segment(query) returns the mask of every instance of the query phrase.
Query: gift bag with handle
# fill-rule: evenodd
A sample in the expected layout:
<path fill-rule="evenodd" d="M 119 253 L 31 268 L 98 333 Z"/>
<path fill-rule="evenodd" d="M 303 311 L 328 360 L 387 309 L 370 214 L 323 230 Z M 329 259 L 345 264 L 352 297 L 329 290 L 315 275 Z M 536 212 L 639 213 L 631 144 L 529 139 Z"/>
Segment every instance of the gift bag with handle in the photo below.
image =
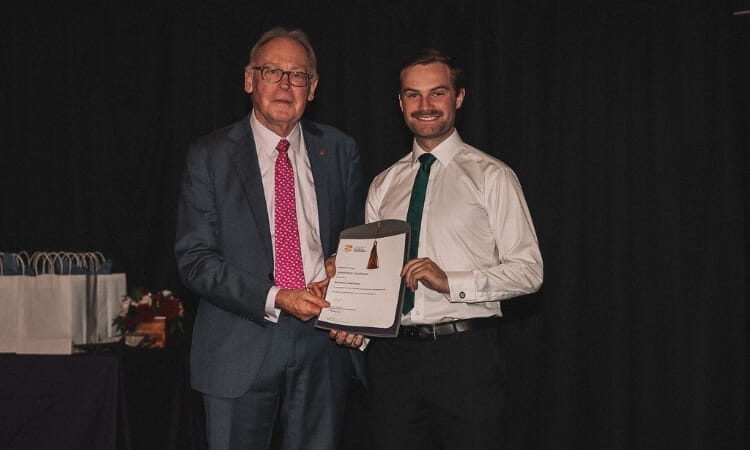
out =
<path fill-rule="evenodd" d="M 105 259 L 101 252 L 36 252 L 28 258 L 27 272 L 36 275 L 27 277 L 16 290 L 24 290 L 13 295 L 17 302 L 9 302 L 8 322 L 14 314 L 16 318 L 15 342 L 5 345 L 14 348 L 17 353 L 58 354 L 70 354 L 73 350 L 73 344 L 86 344 L 99 342 L 116 334 L 111 323 L 112 319 L 119 311 L 121 300 L 127 293 L 125 273 L 111 274 L 111 261 Z M 14 283 L 6 283 L 8 291 Z M 15 305 L 15 313 L 9 310 Z"/>
<path fill-rule="evenodd" d="M 19 253 L 0 253 L 0 353 L 16 353 L 18 346 L 18 327 L 19 303 L 34 281 L 33 277 L 27 275 L 27 255 L 24 251 Z"/>
<path fill-rule="evenodd" d="M 85 269 L 88 276 L 86 286 L 87 292 L 85 309 L 87 313 L 85 325 L 87 342 L 98 342 L 105 338 L 114 337 L 117 333 L 112 324 L 112 318 L 119 313 L 122 300 L 127 294 L 126 274 L 122 273 L 112 273 L 112 261 L 105 258 L 101 252 L 86 252 L 79 254 L 80 263 Z"/>
<path fill-rule="evenodd" d="M 72 309 L 73 299 L 76 294 L 72 276 L 54 274 L 54 256 L 47 253 L 35 253 L 30 260 L 30 265 L 36 274 L 25 288 L 22 297 L 18 303 L 17 353 L 42 354 L 70 354 L 72 350 L 73 327 L 72 322 Z"/>

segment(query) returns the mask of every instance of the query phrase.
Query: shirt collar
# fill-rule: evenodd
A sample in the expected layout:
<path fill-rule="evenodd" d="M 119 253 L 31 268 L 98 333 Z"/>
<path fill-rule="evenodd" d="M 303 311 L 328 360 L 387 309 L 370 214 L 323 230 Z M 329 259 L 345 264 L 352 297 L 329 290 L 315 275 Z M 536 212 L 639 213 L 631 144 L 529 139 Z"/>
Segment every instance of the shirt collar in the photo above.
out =
<path fill-rule="evenodd" d="M 270 157 L 275 157 L 277 143 L 282 139 L 286 139 L 290 142 L 289 153 L 295 153 L 300 147 L 300 126 L 299 121 L 287 137 L 281 137 L 260 123 L 257 119 L 253 110 L 250 115 L 250 124 L 258 152 L 261 152 Z"/>
<path fill-rule="evenodd" d="M 453 158 L 458 152 L 462 141 L 457 130 L 454 128 L 450 136 L 429 152 L 444 166 L 448 165 Z M 412 164 L 419 164 L 419 157 L 426 152 L 417 144 L 416 139 L 413 141 L 412 152 Z"/>

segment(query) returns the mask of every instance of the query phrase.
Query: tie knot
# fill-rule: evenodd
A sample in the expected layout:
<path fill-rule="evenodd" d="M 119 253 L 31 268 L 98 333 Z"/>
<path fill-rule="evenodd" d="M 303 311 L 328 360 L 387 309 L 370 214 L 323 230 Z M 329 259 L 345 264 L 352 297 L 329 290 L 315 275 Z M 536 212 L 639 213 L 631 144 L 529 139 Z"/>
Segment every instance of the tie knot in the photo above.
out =
<path fill-rule="evenodd" d="M 285 139 L 281 139 L 275 148 L 281 153 L 285 153 L 289 150 L 290 145 L 289 141 Z"/>
<path fill-rule="evenodd" d="M 425 153 L 421 155 L 420 155 L 419 159 L 421 167 L 424 168 L 429 169 L 430 166 L 435 162 L 436 158 L 430 153 Z"/>

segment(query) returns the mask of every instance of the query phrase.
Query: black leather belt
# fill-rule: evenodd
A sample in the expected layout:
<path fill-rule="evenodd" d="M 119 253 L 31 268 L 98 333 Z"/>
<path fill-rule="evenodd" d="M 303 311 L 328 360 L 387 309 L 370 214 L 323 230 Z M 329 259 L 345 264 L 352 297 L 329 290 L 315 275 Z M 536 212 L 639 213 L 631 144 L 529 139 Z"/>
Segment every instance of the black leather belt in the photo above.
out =
<path fill-rule="evenodd" d="M 399 329 L 399 337 L 418 339 L 437 339 L 438 336 L 443 336 L 463 332 L 488 328 L 496 326 L 497 322 L 497 317 L 486 317 L 482 318 L 467 319 L 429 325 L 402 325 Z"/>

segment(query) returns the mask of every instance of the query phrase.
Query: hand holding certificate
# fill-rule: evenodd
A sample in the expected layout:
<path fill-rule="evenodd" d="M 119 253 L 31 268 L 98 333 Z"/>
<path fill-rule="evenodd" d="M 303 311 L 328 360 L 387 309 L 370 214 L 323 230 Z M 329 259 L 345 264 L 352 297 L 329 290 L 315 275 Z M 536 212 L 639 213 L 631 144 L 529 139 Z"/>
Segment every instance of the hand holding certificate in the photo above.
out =
<path fill-rule="evenodd" d="M 408 223 L 398 220 L 385 220 L 344 230 L 341 234 L 336 257 L 336 275 L 329 280 L 326 297 L 331 306 L 322 310 L 316 324 L 319 328 L 339 330 L 362 335 L 391 337 L 397 335 L 400 321 L 404 289 L 404 283 L 400 273 L 407 258 L 410 230 Z"/>

